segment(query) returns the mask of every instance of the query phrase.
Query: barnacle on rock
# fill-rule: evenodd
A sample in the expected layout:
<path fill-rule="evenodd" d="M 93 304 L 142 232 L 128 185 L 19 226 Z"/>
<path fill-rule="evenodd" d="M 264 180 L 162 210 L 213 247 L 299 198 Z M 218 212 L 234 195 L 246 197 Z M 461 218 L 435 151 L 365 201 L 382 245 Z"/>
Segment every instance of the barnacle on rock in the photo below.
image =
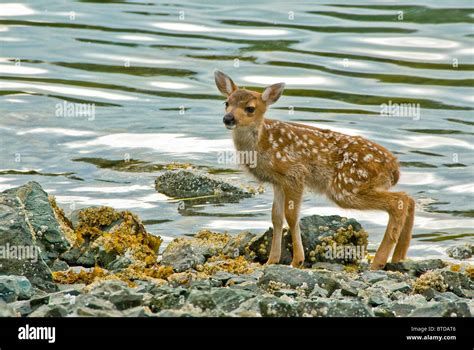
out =
<path fill-rule="evenodd" d="M 428 289 L 432 288 L 440 292 L 445 292 L 448 287 L 439 271 L 428 271 L 417 278 L 413 284 L 413 293 L 423 294 Z"/>

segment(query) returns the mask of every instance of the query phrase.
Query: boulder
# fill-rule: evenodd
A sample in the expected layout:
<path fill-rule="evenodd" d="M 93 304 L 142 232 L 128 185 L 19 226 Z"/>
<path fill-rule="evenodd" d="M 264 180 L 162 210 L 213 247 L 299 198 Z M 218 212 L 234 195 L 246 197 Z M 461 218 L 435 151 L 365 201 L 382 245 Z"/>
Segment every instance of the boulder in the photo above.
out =
<path fill-rule="evenodd" d="M 57 221 L 51 204 L 46 193 L 37 182 L 30 182 L 22 186 L 6 190 L 0 194 L 0 274 L 26 276 L 34 286 L 40 289 L 53 292 L 57 288 L 52 282 L 51 271 L 49 266 L 53 264 L 60 254 L 68 249 L 69 243 L 62 231 Z"/>
<path fill-rule="evenodd" d="M 323 262 L 345 264 L 350 264 L 357 263 L 364 257 L 367 248 L 368 236 L 359 223 L 354 219 L 348 219 L 336 215 L 332 216 L 328 216 L 312 215 L 314 216 L 305 217 L 300 220 L 300 230 L 305 253 L 305 266 L 309 267 L 317 262 Z M 254 238 L 248 246 L 248 250 L 253 253 L 256 260 L 263 263 L 267 261 L 270 251 L 273 233 L 273 229 L 269 228 L 266 232 L 261 235 Z M 282 240 L 282 252 L 280 262 L 282 264 L 289 264 L 292 259 L 292 251 L 291 236 L 288 230 L 284 229 Z"/>
<path fill-rule="evenodd" d="M 472 317 L 468 304 L 465 302 L 431 302 L 426 305 L 422 307 L 414 309 L 413 311 L 408 314 L 408 317 Z"/>
<path fill-rule="evenodd" d="M 452 258 L 460 260 L 467 259 L 471 258 L 474 254 L 474 245 L 472 244 L 467 243 L 465 244 L 451 247 L 446 250 L 447 255 Z"/>
<path fill-rule="evenodd" d="M 243 198 L 253 197 L 252 193 L 244 189 L 216 178 L 208 174 L 197 171 L 176 170 L 166 171 L 155 179 L 155 189 L 159 192 L 171 197 L 178 198 L 203 197 L 214 197 L 214 199 L 219 199 L 233 201 L 237 201 Z"/>
<path fill-rule="evenodd" d="M 303 270 L 284 265 L 270 265 L 265 267 L 263 275 L 259 278 L 258 284 L 260 287 L 270 291 L 275 291 L 281 289 L 286 289 L 288 288 L 301 290 L 300 291 L 305 294 L 309 294 L 315 286 L 317 282 L 316 276 L 311 271 Z"/>
<path fill-rule="evenodd" d="M 419 276 L 424 273 L 430 270 L 440 269 L 445 267 L 447 264 L 440 259 L 430 259 L 426 260 L 407 260 L 395 263 L 387 263 L 384 270 L 393 271 L 398 271 L 404 273 L 411 274 L 409 275 Z"/>

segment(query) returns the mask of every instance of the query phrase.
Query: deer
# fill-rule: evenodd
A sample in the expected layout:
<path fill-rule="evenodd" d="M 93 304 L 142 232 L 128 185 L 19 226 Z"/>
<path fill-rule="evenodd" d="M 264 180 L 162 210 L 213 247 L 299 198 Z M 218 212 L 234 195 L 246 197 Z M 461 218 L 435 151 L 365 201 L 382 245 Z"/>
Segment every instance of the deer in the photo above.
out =
<path fill-rule="evenodd" d="M 400 173 L 398 160 L 389 150 L 360 136 L 353 136 L 329 130 L 292 122 L 285 122 L 266 118 L 265 115 L 270 105 L 274 104 L 281 97 L 286 83 L 277 83 L 266 87 L 262 93 L 238 87 L 229 76 L 220 71 L 216 70 L 214 74 L 216 86 L 222 95 L 226 97 L 223 121 L 226 128 L 231 130 L 235 148 L 239 152 L 256 152 L 256 163 L 251 167 L 244 163 L 242 166 L 260 182 L 271 184 L 273 188 L 272 221 L 273 233 L 269 256 L 266 264 L 278 264 L 281 256 L 283 227 L 285 218 L 289 227 L 292 243 L 292 257 L 291 266 L 299 268 L 303 266 L 305 258 L 299 226 L 299 216 L 304 190 L 308 189 L 313 192 L 324 195 L 341 208 L 363 210 L 380 210 L 388 213 L 389 219 L 384 236 L 371 263 L 371 269 L 376 270 L 384 268 L 393 250 L 392 262 L 397 262 L 405 259 L 409 248 L 414 220 L 415 201 L 405 192 L 392 192 L 388 190 L 399 181 Z"/>

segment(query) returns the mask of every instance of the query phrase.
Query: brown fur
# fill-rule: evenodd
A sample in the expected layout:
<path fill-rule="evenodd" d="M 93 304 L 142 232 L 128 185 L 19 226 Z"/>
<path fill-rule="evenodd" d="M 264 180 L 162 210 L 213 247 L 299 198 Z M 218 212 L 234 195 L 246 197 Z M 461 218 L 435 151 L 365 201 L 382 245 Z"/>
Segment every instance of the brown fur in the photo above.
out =
<path fill-rule="evenodd" d="M 235 147 L 239 151 L 255 151 L 257 156 L 256 168 L 246 165 L 247 170 L 259 180 L 273 185 L 275 195 L 272 212 L 272 220 L 274 231 L 272 246 L 268 263 L 278 263 L 280 259 L 283 216 L 288 223 L 293 239 L 293 266 L 301 266 L 304 260 L 304 253 L 299 230 L 299 213 L 304 189 L 307 188 L 315 192 L 323 194 L 343 208 L 384 210 L 389 214 L 389 220 L 385 234 L 372 264 L 373 269 L 383 268 L 391 252 L 395 248 L 392 261 L 405 259 L 411 237 L 414 215 L 414 201 L 404 192 L 388 192 L 389 188 L 396 184 L 399 178 L 399 165 L 397 159 L 385 148 L 359 136 L 351 136 L 302 124 L 266 119 L 264 115 L 269 105 L 277 101 L 283 90 L 283 83 L 270 86 L 262 93 L 237 88 L 230 78 L 221 72 L 216 72 L 216 83 L 219 89 L 227 98 L 226 112 L 234 117 L 236 125 L 232 132 Z M 256 111 L 249 113 L 247 107 L 254 107 Z"/>

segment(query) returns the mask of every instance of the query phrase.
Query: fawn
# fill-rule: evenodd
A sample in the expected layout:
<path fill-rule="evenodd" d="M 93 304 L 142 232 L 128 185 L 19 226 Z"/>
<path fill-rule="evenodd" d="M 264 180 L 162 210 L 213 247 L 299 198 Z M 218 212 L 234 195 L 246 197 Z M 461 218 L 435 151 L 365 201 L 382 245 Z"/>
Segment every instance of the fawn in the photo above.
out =
<path fill-rule="evenodd" d="M 389 219 L 385 234 L 372 263 L 371 269 L 380 269 L 384 267 L 393 248 L 392 263 L 405 259 L 410 242 L 414 218 L 415 203 L 413 199 L 403 192 L 389 192 L 388 189 L 397 183 L 400 175 L 398 161 L 388 150 L 359 136 L 351 136 L 340 133 L 296 123 L 273 120 L 264 117 L 267 108 L 278 100 L 284 90 L 285 84 L 281 83 L 270 85 L 262 93 L 238 88 L 230 77 L 219 71 L 215 71 L 215 81 L 218 89 L 226 97 L 224 123 L 227 129 L 231 129 L 234 143 L 237 151 L 255 152 L 257 156 L 256 167 L 243 166 L 260 181 L 272 184 L 274 193 L 272 212 L 273 236 L 270 253 L 267 264 L 279 263 L 281 252 L 282 230 L 285 217 L 291 233 L 293 254 L 291 266 L 301 267 L 305 258 L 299 228 L 299 214 L 304 188 L 323 194 L 343 208 L 375 210 L 382 210 L 388 213 Z"/>

